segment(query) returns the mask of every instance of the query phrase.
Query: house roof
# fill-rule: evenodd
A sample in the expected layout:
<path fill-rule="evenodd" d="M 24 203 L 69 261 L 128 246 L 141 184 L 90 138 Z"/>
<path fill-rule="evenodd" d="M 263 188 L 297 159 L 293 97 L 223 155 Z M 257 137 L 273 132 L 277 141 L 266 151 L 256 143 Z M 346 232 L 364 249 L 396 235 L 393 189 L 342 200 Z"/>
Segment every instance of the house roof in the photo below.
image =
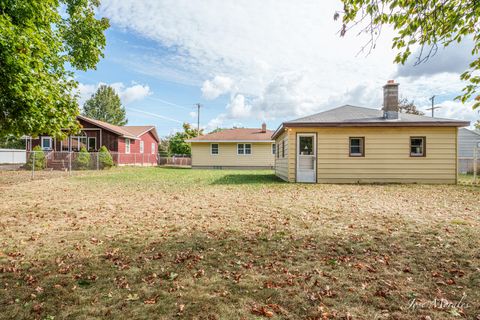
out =
<path fill-rule="evenodd" d="M 383 111 L 379 109 L 374 109 L 349 105 L 345 105 L 340 107 L 282 123 L 280 127 L 275 132 L 272 137 L 274 139 L 284 131 L 285 127 L 339 127 L 362 126 L 384 126 L 388 127 L 393 126 L 450 126 L 461 127 L 470 125 L 469 121 L 464 121 L 416 115 L 412 114 L 401 113 L 399 119 L 385 119 L 383 116 Z"/>
<path fill-rule="evenodd" d="M 460 130 L 459 128 L 459 133 L 470 134 L 475 136 L 475 135 L 479 137 L 480 139 L 480 131 L 467 129 L 468 128 L 461 128 Z"/>
<path fill-rule="evenodd" d="M 139 137 L 144 134 L 150 131 L 157 141 L 157 142 L 160 141 L 158 134 L 157 134 L 155 126 L 151 125 L 147 125 L 145 126 L 122 126 L 121 128 L 129 132 L 133 135 Z"/>
<path fill-rule="evenodd" d="M 267 129 L 266 132 L 262 132 L 262 130 L 258 128 L 235 128 L 233 129 L 228 129 L 204 135 L 200 136 L 187 140 L 187 142 L 272 142 L 272 137 L 273 131 Z"/>
<path fill-rule="evenodd" d="M 152 134 L 153 134 L 157 141 L 159 141 L 159 138 L 155 128 L 156 127 L 151 125 L 145 126 L 118 126 L 110 124 L 106 122 L 94 119 L 89 118 L 78 114 L 77 118 L 95 125 L 106 130 L 125 138 L 135 139 L 139 139 L 140 136 L 149 131 L 152 130 Z"/>

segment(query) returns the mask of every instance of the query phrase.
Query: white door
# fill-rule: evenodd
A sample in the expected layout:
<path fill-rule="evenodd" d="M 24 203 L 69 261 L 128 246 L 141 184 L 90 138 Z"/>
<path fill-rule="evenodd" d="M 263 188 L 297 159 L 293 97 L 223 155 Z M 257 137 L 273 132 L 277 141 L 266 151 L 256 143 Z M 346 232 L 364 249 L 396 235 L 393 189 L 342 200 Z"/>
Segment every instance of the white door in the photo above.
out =
<path fill-rule="evenodd" d="M 297 171 L 296 178 L 297 182 L 316 183 L 316 138 L 315 134 L 298 134 L 297 137 Z"/>

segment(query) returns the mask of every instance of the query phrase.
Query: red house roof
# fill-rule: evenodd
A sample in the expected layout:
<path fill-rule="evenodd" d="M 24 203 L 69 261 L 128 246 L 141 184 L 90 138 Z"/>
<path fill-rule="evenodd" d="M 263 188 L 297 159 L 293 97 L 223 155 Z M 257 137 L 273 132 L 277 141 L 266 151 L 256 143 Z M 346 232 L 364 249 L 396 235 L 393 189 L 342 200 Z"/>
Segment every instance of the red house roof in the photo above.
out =
<path fill-rule="evenodd" d="M 107 123 L 99 120 L 93 119 L 80 115 L 78 115 L 77 118 L 90 123 L 94 125 L 109 131 L 118 135 L 125 138 L 135 139 L 139 139 L 141 135 L 147 132 L 151 131 L 157 142 L 160 140 L 156 131 L 156 127 L 152 125 L 142 126 L 118 126 Z"/>

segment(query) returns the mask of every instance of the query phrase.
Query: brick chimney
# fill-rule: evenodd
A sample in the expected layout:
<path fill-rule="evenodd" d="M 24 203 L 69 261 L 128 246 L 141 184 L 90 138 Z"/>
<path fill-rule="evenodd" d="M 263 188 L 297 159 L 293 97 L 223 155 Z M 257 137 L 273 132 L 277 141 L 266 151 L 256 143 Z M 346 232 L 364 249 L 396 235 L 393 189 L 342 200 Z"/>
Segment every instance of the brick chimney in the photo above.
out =
<path fill-rule="evenodd" d="M 398 92 L 398 86 L 400 85 L 393 80 L 388 80 L 386 85 L 383 86 L 384 94 L 383 110 L 384 118 L 388 120 L 392 120 L 399 119 L 399 115 L 400 115 L 399 111 Z"/>
<path fill-rule="evenodd" d="M 263 122 L 261 127 L 261 131 L 262 133 L 266 133 L 266 124 L 267 123 Z"/>

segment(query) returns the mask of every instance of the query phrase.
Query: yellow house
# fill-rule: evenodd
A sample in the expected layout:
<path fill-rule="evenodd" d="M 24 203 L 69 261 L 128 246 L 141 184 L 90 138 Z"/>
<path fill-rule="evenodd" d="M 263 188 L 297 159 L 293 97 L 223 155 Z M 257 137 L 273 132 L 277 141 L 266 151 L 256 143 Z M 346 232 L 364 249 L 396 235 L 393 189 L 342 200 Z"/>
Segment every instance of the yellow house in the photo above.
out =
<path fill-rule="evenodd" d="M 191 144 L 192 160 L 192 168 L 225 169 L 272 169 L 274 165 L 275 146 L 274 142 L 271 138 L 273 131 L 267 130 L 264 122 L 261 129 L 243 128 L 228 129 L 212 133 L 187 140 Z"/>
<path fill-rule="evenodd" d="M 457 183 L 457 139 L 458 127 L 468 126 L 469 122 L 416 115 L 399 112 L 398 97 L 398 84 L 390 80 L 384 87 L 384 106 L 382 110 L 358 107 L 347 105 L 302 118 L 282 123 L 272 136 L 277 146 L 275 161 L 275 174 L 282 179 L 291 182 L 326 183 Z"/>

